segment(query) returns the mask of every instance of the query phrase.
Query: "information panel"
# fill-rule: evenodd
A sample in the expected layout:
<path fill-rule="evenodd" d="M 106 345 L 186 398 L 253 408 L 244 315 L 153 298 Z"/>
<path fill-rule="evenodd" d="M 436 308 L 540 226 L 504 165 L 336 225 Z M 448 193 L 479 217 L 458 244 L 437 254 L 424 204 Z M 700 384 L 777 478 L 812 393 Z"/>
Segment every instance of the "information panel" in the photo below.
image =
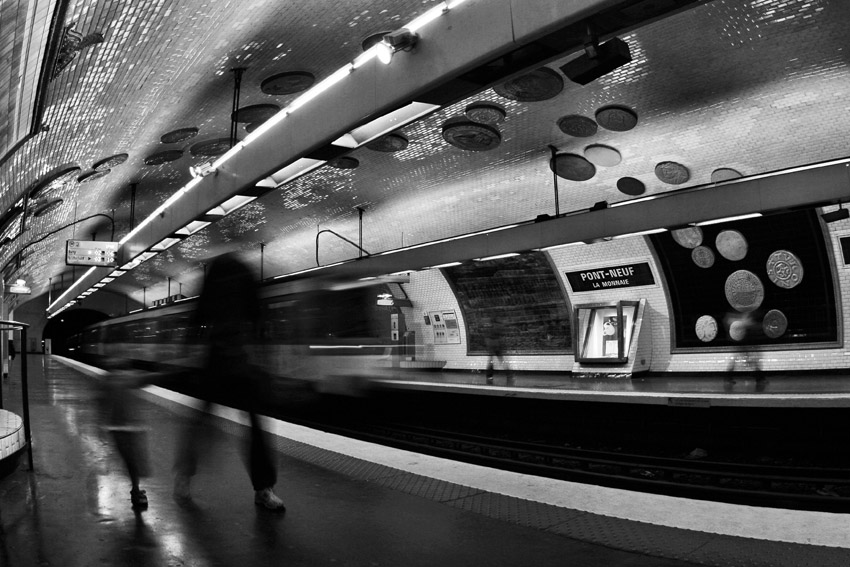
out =
<path fill-rule="evenodd" d="M 117 267 L 117 254 L 120 246 L 118 242 L 68 240 L 66 246 L 66 265 L 77 266 L 86 266 Z"/>

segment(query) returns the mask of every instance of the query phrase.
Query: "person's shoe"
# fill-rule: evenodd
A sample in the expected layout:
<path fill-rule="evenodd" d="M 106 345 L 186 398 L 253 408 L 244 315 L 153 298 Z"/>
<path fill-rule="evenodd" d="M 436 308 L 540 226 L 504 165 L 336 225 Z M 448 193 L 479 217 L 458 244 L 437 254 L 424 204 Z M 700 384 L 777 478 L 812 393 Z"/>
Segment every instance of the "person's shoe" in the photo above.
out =
<path fill-rule="evenodd" d="M 173 495 L 176 500 L 181 502 L 191 500 L 190 483 L 190 476 L 179 474 L 175 476 L 173 491 Z"/>
<path fill-rule="evenodd" d="M 285 506 L 283 502 L 274 492 L 272 488 L 266 488 L 264 489 L 255 491 L 255 503 L 264 507 L 270 510 L 279 511 L 285 511 Z"/>
<path fill-rule="evenodd" d="M 132 508 L 137 509 L 143 510 L 148 508 L 148 501 L 145 490 L 137 489 L 133 489 L 130 494 L 131 498 Z"/>

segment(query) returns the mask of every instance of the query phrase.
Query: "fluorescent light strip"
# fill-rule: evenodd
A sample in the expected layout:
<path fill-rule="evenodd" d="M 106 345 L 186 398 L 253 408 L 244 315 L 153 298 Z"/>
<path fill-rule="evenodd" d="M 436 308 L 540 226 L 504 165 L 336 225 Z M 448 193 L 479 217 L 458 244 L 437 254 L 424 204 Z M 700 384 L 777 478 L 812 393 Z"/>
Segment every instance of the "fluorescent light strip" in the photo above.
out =
<path fill-rule="evenodd" d="M 233 212 L 255 200 L 257 197 L 253 196 L 239 195 L 237 194 L 223 202 L 222 204 L 210 210 L 207 214 L 224 216 Z"/>
<path fill-rule="evenodd" d="M 317 97 L 339 82 L 353 71 L 354 67 L 352 63 L 348 63 L 336 71 L 289 104 L 286 109 L 290 113 L 296 110 Z"/>
<path fill-rule="evenodd" d="M 541 248 L 534 251 L 544 252 L 567 247 L 572 246 L 584 244 L 584 241 L 578 241 L 556 245 Z"/>
<path fill-rule="evenodd" d="M 511 257 L 517 256 L 520 254 L 517 252 L 513 252 L 511 253 L 507 253 L 501 254 L 485 257 L 480 258 L 476 258 L 475 261 L 487 261 L 506 258 Z"/>
<path fill-rule="evenodd" d="M 667 228 L 655 228 L 657 229 L 652 229 L 619 235 L 611 237 L 614 239 L 618 239 L 636 236 L 655 234 L 667 231 Z"/>
<path fill-rule="evenodd" d="M 457 266 L 463 264 L 460 262 L 449 262 L 447 263 L 431 266 L 424 269 L 437 269 L 451 267 Z"/>
<path fill-rule="evenodd" d="M 763 216 L 762 213 L 750 213 L 752 214 L 747 214 L 723 218 L 705 221 L 694 223 L 695 226 L 704 226 L 723 223 L 760 217 Z"/>
<path fill-rule="evenodd" d="M 446 2 L 440 2 L 420 16 L 416 18 L 403 27 L 410 30 L 412 32 L 416 32 L 423 27 L 436 19 L 450 9 Z"/>
<path fill-rule="evenodd" d="M 166 250 L 177 243 L 182 239 L 173 237 L 168 237 L 151 247 L 151 251 L 162 251 Z"/>
<path fill-rule="evenodd" d="M 76 286 L 96 269 L 96 267 L 92 267 L 87 271 L 75 282 L 61 295 L 51 304 L 47 307 L 47 311 L 51 309 L 56 305 L 62 302 L 63 298 L 70 294 L 70 293 Z"/>

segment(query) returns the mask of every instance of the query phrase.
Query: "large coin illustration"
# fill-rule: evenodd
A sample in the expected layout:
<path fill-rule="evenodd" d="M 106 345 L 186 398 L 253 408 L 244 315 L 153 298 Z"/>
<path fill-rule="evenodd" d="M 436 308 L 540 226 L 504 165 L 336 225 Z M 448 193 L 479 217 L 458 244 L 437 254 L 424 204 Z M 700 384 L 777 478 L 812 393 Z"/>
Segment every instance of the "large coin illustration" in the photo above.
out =
<path fill-rule="evenodd" d="M 779 310 L 775 309 L 768 311 L 763 320 L 763 328 L 765 335 L 771 338 L 777 338 L 781 336 L 785 333 L 788 324 L 786 316 Z"/>
<path fill-rule="evenodd" d="M 791 252 L 784 250 L 778 250 L 771 254 L 768 259 L 766 267 L 768 276 L 771 281 L 778 286 L 787 289 L 793 288 L 802 281 L 804 272 L 803 267 L 799 259 Z"/>
<path fill-rule="evenodd" d="M 758 308 L 761 304 L 764 298 L 764 287 L 758 276 L 747 270 L 738 270 L 728 277 L 725 284 L 725 295 L 730 305 L 736 310 L 740 312 L 749 312 Z"/>
<path fill-rule="evenodd" d="M 705 246 L 698 246 L 693 249 L 691 255 L 693 260 L 696 265 L 702 268 L 710 268 L 715 263 L 715 256 L 712 250 Z"/>
<path fill-rule="evenodd" d="M 707 315 L 703 315 L 697 321 L 695 327 L 696 336 L 703 342 L 709 342 L 716 338 L 718 330 L 717 322 L 714 317 Z"/>
<path fill-rule="evenodd" d="M 746 240 L 742 233 L 736 230 L 723 230 L 716 236 L 716 247 L 719 253 L 725 258 L 729 260 L 736 261 L 743 259 L 746 255 L 748 251 L 748 245 Z"/>
<path fill-rule="evenodd" d="M 702 244 L 703 238 L 703 233 L 701 228 L 697 227 L 686 227 L 688 228 L 677 229 L 672 231 L 672 236 L 675 242 L 684 247 L 692 249 Z"/>

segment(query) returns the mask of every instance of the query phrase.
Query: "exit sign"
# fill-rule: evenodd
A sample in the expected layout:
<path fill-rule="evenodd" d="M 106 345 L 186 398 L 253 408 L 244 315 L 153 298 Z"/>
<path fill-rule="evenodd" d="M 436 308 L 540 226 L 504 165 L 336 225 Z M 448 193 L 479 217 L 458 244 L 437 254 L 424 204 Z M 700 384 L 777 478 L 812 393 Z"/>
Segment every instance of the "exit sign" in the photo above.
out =
<path fill-rule="evenodd" d="M 66 265 L 79 266 L 117 267 L 117 254 L 120 246 L 118 242 L 107 242 L 68 240 L 66 246 Z"/>

